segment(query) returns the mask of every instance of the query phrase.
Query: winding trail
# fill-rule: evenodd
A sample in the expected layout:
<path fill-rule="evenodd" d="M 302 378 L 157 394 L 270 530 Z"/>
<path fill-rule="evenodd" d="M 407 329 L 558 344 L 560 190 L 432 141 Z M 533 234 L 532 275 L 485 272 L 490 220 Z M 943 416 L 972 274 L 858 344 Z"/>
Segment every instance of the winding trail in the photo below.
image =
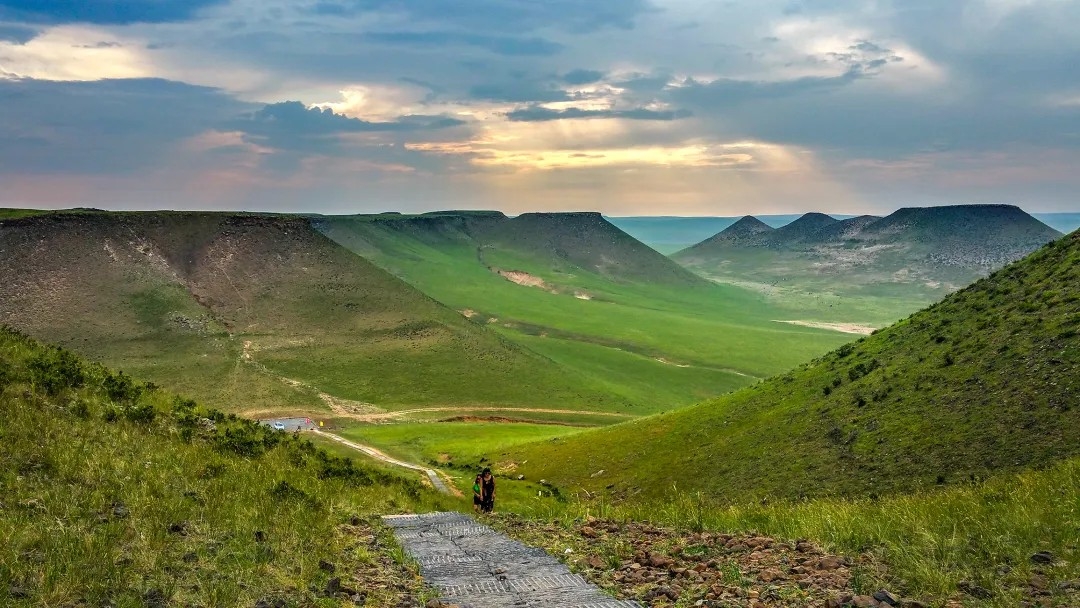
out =
<path fill-rule="evenodd" d="M 353 442 L 334 434 L 310 428 L 311 433 L 327 438 L 363 453 L 377 460 L 408 469 L 418 471 L 426 475 L 436 489 L 445 494 L 452 495 L 453 493 L 449 487 L 435 470 L 416 464 L 396 459 L 373 447 Z"/>
<path fill-rule="evenodd" d="M 618 600 L 606 594 L 541 549 L 528 546 L 505 536 L 463 514 L 450 512 L 418 515 L 392 515 L 383 518 L 384 523 L 394 530 L 395 536 L 406 552 L 418 562 L 423 579 L 439 591 L 443 604 L 474 608 L 644 608 L 639 602 Z"/>

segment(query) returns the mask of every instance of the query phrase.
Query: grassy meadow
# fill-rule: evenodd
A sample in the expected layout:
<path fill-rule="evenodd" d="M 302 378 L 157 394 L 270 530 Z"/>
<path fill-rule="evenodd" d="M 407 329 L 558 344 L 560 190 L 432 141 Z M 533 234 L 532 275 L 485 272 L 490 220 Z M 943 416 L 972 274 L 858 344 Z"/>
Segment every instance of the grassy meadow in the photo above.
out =
<path fill-rule="evenodd" d="M 792 305 L 778 306 L 748 289 L 685 279 L 670 284 L 601 273 L 535 249 L 522 251 L 509 239 L 473 235 L 455 225 L 420 230 L 411 221 L 431 222 L 431 218 L 322 218 L 315 224 L 331 238 L 478 323 L 496 328 L 507 338 L 567 365 L 579 373 L 584 386 L 614 391 L 632 404 L 625 411 L 644 415 L 686 405 L 779 372 L 850 340 L 850 336 L 830 331 L 791 326 L 775 320 L 820 318 L 819 311 Z M 521 285 L 508 280 L 491 269 L 521 271 L 544 281 L 544 287 Z M 654 263 L 658 253 L 640 254 Z M 626 382 L 629 375 L 642 380 Z"/>
<path fill-rule="evenodd" d="M 402 597 L 425 598 L 415 567 L 407 562 L 374 516 L 404 511 L 454 508 L 457 504 L 426 489 L 414 478 L 333 456 L 298 438 L 212 411 L 173 395 L 2 329 L 0 335 L 0 488 L 0 603 L 6 606 L 114 605 L 119 607 L 254 605 L 260 601 L 310 606 L 340 606 L 346 597 L 374 606 L 396 606 Z"/>

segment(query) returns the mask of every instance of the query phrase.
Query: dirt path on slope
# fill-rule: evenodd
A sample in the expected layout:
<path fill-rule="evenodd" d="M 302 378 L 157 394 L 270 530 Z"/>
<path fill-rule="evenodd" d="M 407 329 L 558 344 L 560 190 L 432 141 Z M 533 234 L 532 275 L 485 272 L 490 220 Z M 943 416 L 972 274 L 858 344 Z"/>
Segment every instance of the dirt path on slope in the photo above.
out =
<path fill-rule="evenodd" d="M 444 480 L 436 470 L 412 463 L 394 458 L 373 447 L 353 442 L 337 435 L 316 429 L 311 429 L 310 432 L 337 442 L 350 448 L 363 453 L 372 458 L 392 465 L 420 472 L 425 474 L 435 489 L 445 494 L 461 496 L 460 492 L 455 489 L 448 477 Z"/>
<path fill-rule="evenodd" d="M 862 335 L 871 335 L 876 329 L 875 327 L 852 323 L 838 323 L 822 322 L 799 320 L 773 320 L 776 322 L 819 329 L 831 330 L 846 333 Z"/>

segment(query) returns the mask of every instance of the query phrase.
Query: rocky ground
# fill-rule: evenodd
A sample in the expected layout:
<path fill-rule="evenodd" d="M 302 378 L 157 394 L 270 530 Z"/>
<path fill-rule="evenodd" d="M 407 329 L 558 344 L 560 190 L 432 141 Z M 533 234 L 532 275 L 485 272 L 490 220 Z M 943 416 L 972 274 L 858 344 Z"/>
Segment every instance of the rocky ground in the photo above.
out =
<path fill-rule="evenodd" d="M 989 591 L 972 582 L 961 582 L 954 596 L 947 598 L 909 598 L 885 588 L 890 579 L 884 566 L 867 554 L 851 556 L 830 554 L 806 540 L 785 542 L 760 535 L 681 531 L 644 524 L 591 519 L 567 524 L 533 521 L 510 514 L 496 516 L 485 522 L 519 541 L 542 547 L 565 560 L 571 569 L 622 599 L 637 599 L 651 606 L 763 607 L 898 607 L 943 606 L 947 608 L 986 605 L 991 599 Z M 1036 571 L 1017 605 L 1027 608 L 1058 606 L 1080 606 L 1080 582 L 1059 583 L 1053 594 L 1039 567 L 1053 568 L 1055 557 L 1041 553 L 1031 556 Z"/>
<path fill-rule="evenodd" d="M 867 555 L 857 556 L 832 555 L 805 541 L 787 543 L 763 536 L 677 531 L 640 523 L 627 523 L 592 519 L 567 526 L 526 520 L 512 515 L 501 515 L 489 524 L 513 537 L 562 556 L 575 571 L 621 598 L 642 600 L 652 606 L 700 606 L 761 608 L 777 606 L 864 607 L 908 606 L 913 608 L 927 604 L 884 590 L 874 582 L 884 578 L 884 569 Z"/>

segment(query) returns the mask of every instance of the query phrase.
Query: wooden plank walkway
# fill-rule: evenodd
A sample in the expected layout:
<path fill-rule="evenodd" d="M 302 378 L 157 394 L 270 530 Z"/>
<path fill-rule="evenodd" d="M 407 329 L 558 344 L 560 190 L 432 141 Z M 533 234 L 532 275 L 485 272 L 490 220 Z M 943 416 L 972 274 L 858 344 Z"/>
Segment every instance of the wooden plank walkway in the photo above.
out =
<path fill-rule="evenodd" d="M 463 514 L 450 512 L 415 515 L 385 516 L 383 521 L 392 528 L 399 543 L 418 562 L 424 580 L 438 590 L 444 603 L 467 608 L 644 608 L 639 602 L 616 600 L 578 575 L 571 573 L 563 564 L 540 549 L 527 546 L 503 535 Z"/>

